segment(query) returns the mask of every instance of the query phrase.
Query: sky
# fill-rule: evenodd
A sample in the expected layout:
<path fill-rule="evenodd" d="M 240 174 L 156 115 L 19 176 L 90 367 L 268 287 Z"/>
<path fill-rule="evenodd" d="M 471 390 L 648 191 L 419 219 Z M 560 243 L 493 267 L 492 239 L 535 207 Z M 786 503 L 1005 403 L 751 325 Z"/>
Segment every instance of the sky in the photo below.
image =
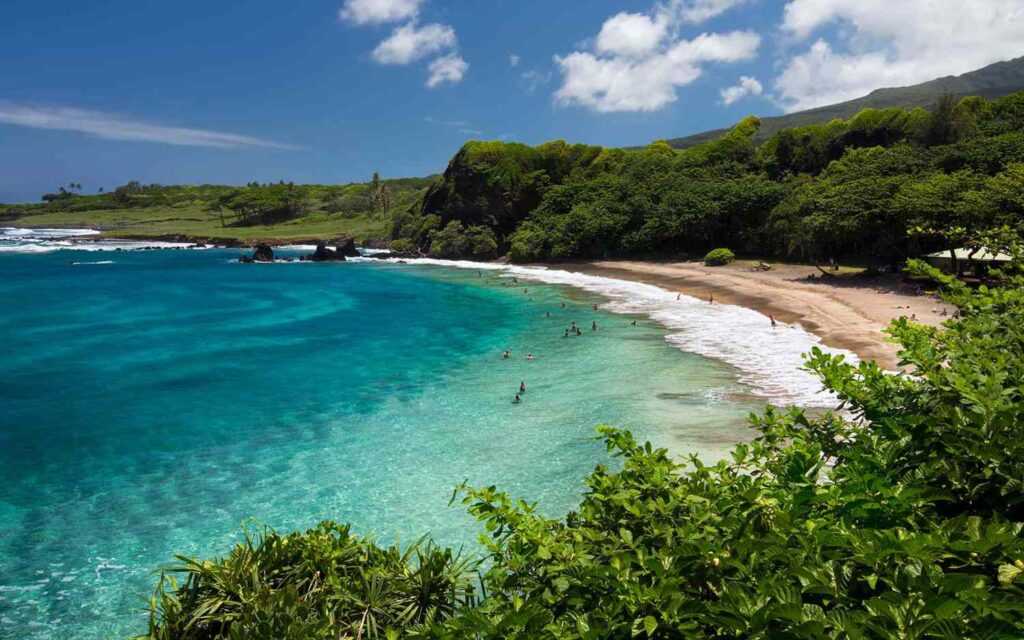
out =
<path fill-rule="evenodd" d="M 228 2 L 108 0 L 92 2 L 5 0 L 0 23 L 0 202 L 27 202 L 70 182 L 81 183 L 85 194 L 128 182 L 242 184 L 250 182 L 338 183 L 367 180 L 375 170 L 385 177 L 421 176 L 443 171 L 450 156 L 468 139 L 499 139 L 535 144 L 554 139 L 610 146 L 630 146 L 726 126 L 750 114 L 773 115 L 855 98 L 881 87 L 913 84 L 1024 55 L 1024 0 L 313 0 Z"/>

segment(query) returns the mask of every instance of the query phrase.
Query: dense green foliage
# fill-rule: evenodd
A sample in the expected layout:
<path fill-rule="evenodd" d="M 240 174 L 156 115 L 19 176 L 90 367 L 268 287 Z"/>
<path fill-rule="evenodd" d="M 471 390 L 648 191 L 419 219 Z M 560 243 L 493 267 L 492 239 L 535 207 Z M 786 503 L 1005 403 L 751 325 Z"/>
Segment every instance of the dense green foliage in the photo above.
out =
<path fill-rule="evenodd" d="M 313 638 L 381 637 L 386 629 L 440 622 L 453 614 L 457 607 L 474 604 L 473 589 L 468 573 L 469 563 L 446 549 L 419 542 L 403 550 L 382 547 L 352 535 L 348 527 L 325 523 L 303 534 L 280 535 L 269 530 L 254 538 L 248 534 L 229 556 L 215 563 L 179 558 L 183 564 L 171 571 L 187 576 L 180 586 L 170 574 L 162 575 L 151 605 L 161 624 L 153 629 L 150 637 L 163 639 L 206 638 L 301 640 Z"/>
<path fill-rule="evenodd" d="M 453 222 L 494 229 L 499 250 L 517 261 L 645 255 L 700 255 L 717 246 L 728 246 L 740 254 L 787 256 L 808 260 L 855 257 L 881 264 L 900 263 L 922 251 L 944 249 L 969 239 L 975 231 L 1004 225 L 1019 226 L 1024 217 L 1024 95 L 1019 92 L 991 102 L 980 98 L 940 99 L 931 110 L 867 109 L 850 119 L 780 131 L 760 147 L 753 144 L 760 120 L 751 116 L 720 138 L 680 152 L 661 142 L 636 151 L 551 142 L 537 147 L 498 142 L 469 142 L 454 156 L 442 179 L 427 192 L 419 213 L 403 211 L 394 219 L 392 238 L 407 238 L 428 251 L 431 231 Z M 932 237 L 921 230 L 962 228 L 960 236 Z"/>
<path fill-rule="evenodd" d="M 736 258 L 732 251 L 726 248 L 719 248 L 709 251 L 704 257 L 703 261 L 706 266 L 721 266 L 732 262 Z"/>
<path fill-rule="evenodd" d="M 730 459 L 709 465 L 694 457 L 684 465 L 625 433 L 602 428 L 608 447 L 623 463 L 615 470 L 599 466 L 586 481 L 587 490 L 578 509 L 559 519 L 542 517 L 531 503 L 515 500 L 494 487 L 459 489 L 470 511 L 485 525 L 486 565 L 479 603 L 465 589 L 469 566 L 434 551 L 417 559 L 361 545 L 359 554 L 345 551 L 354 543 L 346 530 L 327 525 L 307 533 L 240 544 L 229 558 L 208 563 L 189 561 L 176 571 L 187 579 L 179 589 L 165 579 L 156 593 L 152 638 L 307 638 L 370 637 L 469 638 L 754 638 L 819 639 L 960 638 L 1011 639 L 1024 637 L 1024 499 L 1024 276 L 1006 274 L 1001 287 L 972 289 L 917 262 L 913 269 L 940 282 L 959 315 L 939 330 L 899 320 L 889 329 L 913 373 L 888 374 L 871 362 L 855 366 L 815 350 L 807 364 L 839 398 L 838 410 L 821 415 L 771 409 L 751 419 L 759 437 L 735 448 Z M 398 612 L 414 591 L 423 594 L 413 616 Z M 372 616 L 376 626 L 355 624 Z"/>

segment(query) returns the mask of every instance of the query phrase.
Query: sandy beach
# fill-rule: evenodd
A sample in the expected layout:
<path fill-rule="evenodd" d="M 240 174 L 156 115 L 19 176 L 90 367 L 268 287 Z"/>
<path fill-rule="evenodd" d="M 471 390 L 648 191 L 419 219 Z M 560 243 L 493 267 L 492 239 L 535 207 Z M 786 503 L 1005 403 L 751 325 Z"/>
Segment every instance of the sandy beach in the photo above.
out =
<path fill-rule="evenodd" d="M 741 262 L 721 267 L 708 267 L 696 262 L 593 261 L 558 265 L 562 269 L 647 283 L 696 297 L 706 298 L 713 294 L 716 303 L 741 305 L 773 316 L 781 322 L 797 324 L 819 336 L 826 345 L 851 350 L 864 360 L 874 360 L 887 369 L 898 369 L 897 345 L 888 342 L 883 331 L 893 318 L 915 315 L 918 323 L 936 326 L 946 319 L 941 314 L 942 310 L 952 311 L 933 295 L 927 294 L 916 285 L 905 283 L 900 276 L 824 278 L 815 267 L 803 265 L 774 265 L 771 271 L 754 270 L 751 263 Z"/>

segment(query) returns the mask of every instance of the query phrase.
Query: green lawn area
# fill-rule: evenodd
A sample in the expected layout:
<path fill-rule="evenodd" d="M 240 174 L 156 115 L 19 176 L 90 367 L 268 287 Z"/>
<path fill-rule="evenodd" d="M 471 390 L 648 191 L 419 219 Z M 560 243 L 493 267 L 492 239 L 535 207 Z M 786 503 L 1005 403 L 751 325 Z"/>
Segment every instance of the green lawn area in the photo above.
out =
<path fill-rule="evenodd" d="M 118 237 L 180 235 L 198 238 L 234 238 L 242 241 L 320 239 L 327 241 L 341 237 L 353 237 L 360 241 L 384 237 L 389 223 L 383 215 L 314 212 L 276 225 L 238 226 L 222 226 L 219 214 L 197 205 L 178 207 L 152 207 L 133 209 L 119 209 L 76 212 L 48 212 L 17 217 L 12 223 L 20 227 L 76 227 L 102 229 L 106 235 Z"/>

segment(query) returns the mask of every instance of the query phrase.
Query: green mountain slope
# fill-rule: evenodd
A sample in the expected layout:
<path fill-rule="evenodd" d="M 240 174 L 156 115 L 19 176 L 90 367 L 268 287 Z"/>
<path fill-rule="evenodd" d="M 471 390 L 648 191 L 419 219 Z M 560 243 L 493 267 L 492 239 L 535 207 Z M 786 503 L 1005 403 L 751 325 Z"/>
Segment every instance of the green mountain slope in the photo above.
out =
<path fill-rule="evenodd" d="M 761 118 L 762 125 L 755 138 L 755 143 L 759 144 L 764 142 L 781 129 L 826 123 L 838 118 L 845 119 L 851 118 L 865 108 L 884 108 L 897 107 L 911 109 L 916 107 L 931 108 L 939 97 L 945 94 L 961 97 L 972 95 L 993 99 L 1024 89 L 1024 56 L 1010 61 L 1000 62 L 957 76 L 947 76 L 913 86 L 877 89 L 864 97 L 849 101 L 779 116 Z M 666 140 L 672 147 L 683 149 L 719 138 L 730 129 L 724 128 Z"/>

